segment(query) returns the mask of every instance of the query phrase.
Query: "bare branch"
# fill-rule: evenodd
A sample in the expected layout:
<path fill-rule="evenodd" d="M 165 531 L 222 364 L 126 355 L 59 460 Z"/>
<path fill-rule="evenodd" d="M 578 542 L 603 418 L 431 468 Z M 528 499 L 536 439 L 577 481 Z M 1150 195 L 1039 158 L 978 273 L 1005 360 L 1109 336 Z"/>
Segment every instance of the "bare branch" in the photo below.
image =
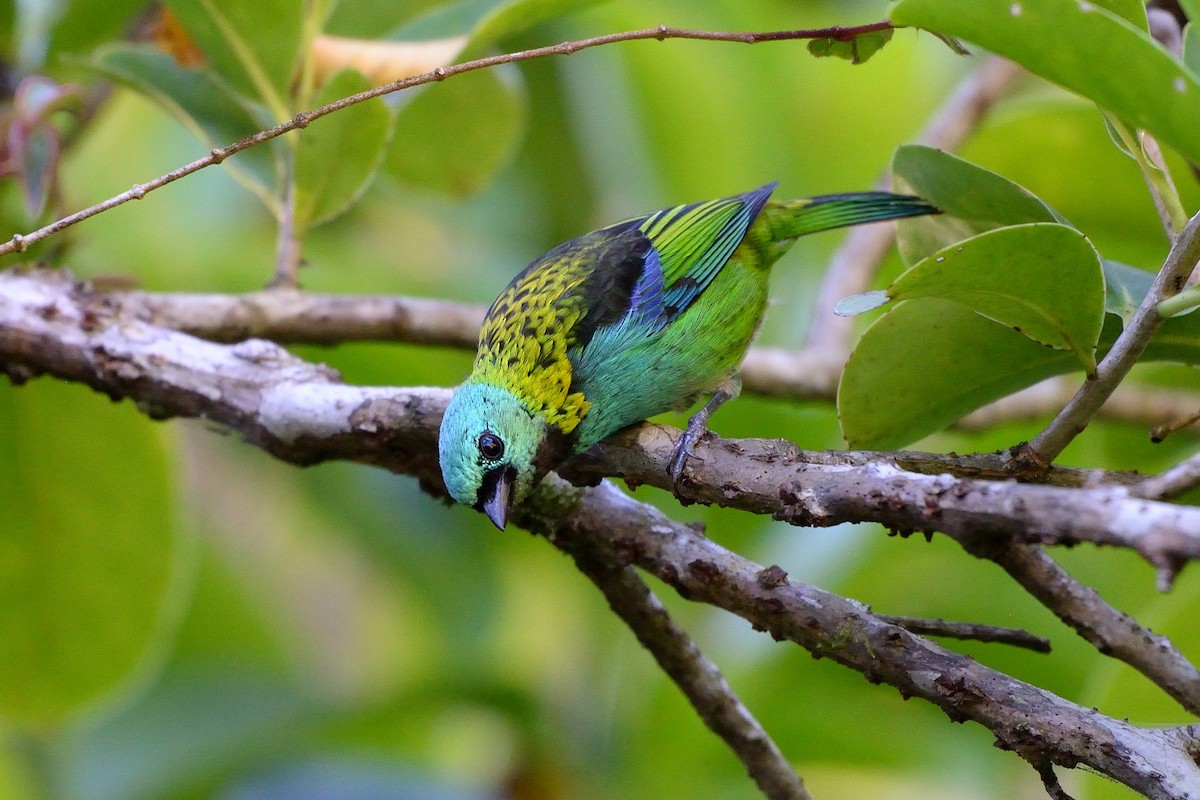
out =
<path fill-rule="evenodd" d="M 551 542 L 571 555 L 579 568 L 605 595 L 613 611 L 628 625 L 664 671 L 676 682 L 706 725 L 722 738 L 743 763 L 750 775 L 766 797 L 779 800 L 812 800 L 791 765 L 730 687 L 717 667 L 705 657 L 687 634 L 672 620 L 663 606 L 631 567 L 615 564 L 598 556 L 590 539 L 579 537 L 568 540 L 549 536 Z"/>
<path fill-rule="evenodd" d="M 1149 478 L 1136 486 L 1134 490 L 1138 495 L 1150 499 L 1164 500 L 1172 498 L 1200 485 L 1200 453 L 1180 463 L 1158 475 Z"/>
<path fill-rule="evenodd" d="M 510 63 L 552 56 L 570 55 L 585 49 L 624 41 L 685 39 L 753 44 L 778 41 L 813 39 L 850 40 L 862 35 L 895 27 L 889 20 L 856 26 L 838 26 L 828 28 L 762 32 L 732 32 L 696 30 L 664 26 L 611 34 L 477 59 L 436 69 L 419 75 L 370 89 L 309 111 L 298 113 L 288 121 L 223 147 L 213 149 L 208 155 L 147 182 L 135 185 L 127 191 L 26 234 L 17 234 L 0 246 L 0 255 L 23 252 L 31 245 L 91 217 L 132 200 L 143 198 L 148 193 L 195 172 L 222 162 L 234 154 L 266 142 L 293 130 L 304 128 L 320 118 L 348 107 L 377 97 L 470 72 Z M 289 255 L 286 242 L 281 242 L 281 257 Z"/>
<path fill-rule="evenodd" d="M 606 481 L 593 489 L 572 489 L 552 475 L 519 522 L 549 538 L 595 542 L 615 564 L 630 560 L 678 590 L 684 597 L 722 607 L 779 639 L 792 640 L 819 657 L 828 657 L 863 674 L 870 680 L 894 685 L 904 697 L 919 696 L 939 706 L 952 721 L 974 720 L 995 733 L 998 746 L 1016 752 L 1040 770 L 1048 763 L 1072 767 L 1084 764 L 1151 797 L 1183 799 L 1200 783 L 1200 769 L 1189 753 L 1197 742 L 1194 728 L 1142 729 L 1077 705 L 991 669 L 881 620 L 860 604 L 805 584 L 761 580 L 765 569 L 623 494 Z"/>

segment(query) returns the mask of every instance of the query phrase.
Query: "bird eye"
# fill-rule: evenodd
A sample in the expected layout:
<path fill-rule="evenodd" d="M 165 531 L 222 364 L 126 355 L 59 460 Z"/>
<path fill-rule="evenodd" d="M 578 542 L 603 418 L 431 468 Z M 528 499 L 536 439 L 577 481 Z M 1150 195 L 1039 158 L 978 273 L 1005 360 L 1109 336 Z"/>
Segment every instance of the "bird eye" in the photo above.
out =
<path fill-rule="evenodd" d="M 503 441 L 496 435 L 490 432 L 485 432 L 479 437 L 478 444 L 479 450 L 485 459 L 492 461 L 497 461 L 503 456 L 505 448 Z"/>

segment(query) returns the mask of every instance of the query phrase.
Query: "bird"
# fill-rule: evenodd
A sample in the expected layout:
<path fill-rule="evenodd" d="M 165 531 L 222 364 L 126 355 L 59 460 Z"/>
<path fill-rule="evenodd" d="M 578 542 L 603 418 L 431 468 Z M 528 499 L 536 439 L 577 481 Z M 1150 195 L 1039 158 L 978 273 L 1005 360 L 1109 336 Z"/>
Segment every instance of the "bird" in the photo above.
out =
<path fill-rule="evenodd" d="M 452 499 L 482 512 L 502 531 L 512 511 L 550 471 L 619 430 L 665 411 L 688 409 L 705 396 L 711 398 L 690 420 L 678 442 L 669 468 L 677 486 L 694 444 L 705 434 L 711 413 L 741 390 L 737 371 L 766 311 L 770 268 L 803 235 L 864 223 L 940 212 L 920 197 L 877 191 L 842 193 L 785 201 L 771 200 L 777 181 L 740 194 L 667 208 L 605 227 L 561 244 L 530 263 L 501 292 L 485 316 L 471 375 L 455 389 L 441 421 L 438 450 L 443 480 Z"/>

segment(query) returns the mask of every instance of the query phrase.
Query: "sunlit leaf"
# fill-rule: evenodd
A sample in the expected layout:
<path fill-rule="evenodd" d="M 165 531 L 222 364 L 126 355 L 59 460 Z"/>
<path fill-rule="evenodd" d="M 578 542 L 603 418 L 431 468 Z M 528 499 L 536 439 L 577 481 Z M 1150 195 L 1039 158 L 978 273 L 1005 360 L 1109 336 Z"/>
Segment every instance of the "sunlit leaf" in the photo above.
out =
<path fill-rule="evenodd" d="M 393 114 L 381 98 L 373 98 L 317 120 L 302 132 L 296 156 L 296 207 L 297 223 L 300 228 L 327 221 L 343 213 L 365 190 L 377 172 L 391 133 Z M 370 88 L 367 79 L 358 72 L 346 70 L 332 77 L 314 100 L 320 105 Z"/>
<path fill-rule="evenodd" d="M 918 145 L 906 145 L 898 148 L 893 160 L 893 172 L 896 191 L 918 195 L 936 206 L 944 213 L 900 220 L 898 227 L 898 245 L 905 262 L 912 264 L 947 246 L 997 228 L 1027 223 L 1064 221 L 1055 211 L 1033 194 L 1002 176 L 937 149 Z"/>
<path fill-rule="evenodd" d="M 467 44 L 467 36 L 460 36 L 424 41 L 393 41 L 354 39 L 330 36 L 318 36 L 314 43 L 313 60 L 316 85 L 323 85 L 330 76 L 343 69 L 353 69 L 365 75 L 373 85 L 382 85 L 429 72 L 438 67 L 449 65 Z"/>
<path fill-rule="evenodd" d="M 1071 351 L 1088 372 L 1095 368 L 1094 352 L 1103 319 L 1105 297 L 1104 282 L 1098 254 L 1085 237 L 1070 227 L 1049 223 L 1038 223 L 995 229 L 937 252 L 902 274 L 887 291 L 893 301 L 933 296 L 953 300 L 1048 347 Z"/>
<path fill-rule="evenodd" d="M 286 99 L 298 59 L 301 37 L 303 4 L 292 0 L 260 0 L 251 4 L 240 0 L 166 0 L 166 4 L 187 30 L 218 75 L 245 96 L 265 103 L 276 116 L 287 112 Z"/>
<path fill-rule="evenodd" d="M 1114 14 L 1126 20 L 1142 30 L 1148 30 L 1148 22 L 1144 0 L 1091 0 L 1097 4 L 1105 8 Z"/>
<path fill-rule="evenodd" d="M 828 38 L 820 38 L 809 40 L 808 51 L 816 57 L 835 57 L 847 60 L 854 64 L 862 64 L 887 44 L 892 39 L 893 29 L 888 28 L 843 40 Z"/>
<path fill-rule="evenodd" d="M 130 406 L 98 403 L 96 395 L 79 387 L 42 381 L 18 389 L 0 385 L 0 511 L 0 691 L 0 714 L 9 719 L 42 725 L 56 723 L 110 695 L 135 677 L 169 628 L 172 578 L 179 558 L 170 473 L 160 434 Z"/>
<path fill-rule="evenodd" d="M 259 118 L 241 99 L 232 94 L 208 72 L 180 67 L 171 57 L 148 46 L 117 44 L 99 50 L 86 64 L 100 72 L 133 88 L 151 98 L 187 127 L 208 147 L 224 146 L 254 133 L 266 126 L 267 120 Z M 271 142 L 239 153 L 225 162 L 241 178 L 252 181 L 261 189 L 272 190 L 276 183 L 275 159 L 279 142 Z"/>
<path fill-rule="evenodd" d="M 902 0 L 891 10 L 894 22 L 937 30 L 967 39 L 1019 63 L 1040 76 L 1087 97 L 1135 127 L 1146 129 L 1193 161 L 1200 161 L 1200 127 L 1194 123 L 1200 116 L 1200 79 L 1149 37 L 1144 30 L 1095 3 L 1054 0 L 994 0 L 972 4 L 969 14 L 957 0 Z"/>

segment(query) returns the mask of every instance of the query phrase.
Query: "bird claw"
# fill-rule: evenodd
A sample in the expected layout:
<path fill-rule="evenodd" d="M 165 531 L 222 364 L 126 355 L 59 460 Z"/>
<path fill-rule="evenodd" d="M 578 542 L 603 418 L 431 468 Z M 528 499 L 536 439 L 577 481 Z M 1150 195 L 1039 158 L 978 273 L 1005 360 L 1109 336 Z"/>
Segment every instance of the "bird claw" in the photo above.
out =
<path fill-rule="evenodd" d="M 672 479 L 673 489 L 677 492 L 682 481 L 684 469 L 689 458 L 702 459 L 694 453 L 694 445 L 708 433 L 706 426 L 699 426 L 695 431 L 690 424 L 688 428 L 677 441 L 668 472 Z"/>

